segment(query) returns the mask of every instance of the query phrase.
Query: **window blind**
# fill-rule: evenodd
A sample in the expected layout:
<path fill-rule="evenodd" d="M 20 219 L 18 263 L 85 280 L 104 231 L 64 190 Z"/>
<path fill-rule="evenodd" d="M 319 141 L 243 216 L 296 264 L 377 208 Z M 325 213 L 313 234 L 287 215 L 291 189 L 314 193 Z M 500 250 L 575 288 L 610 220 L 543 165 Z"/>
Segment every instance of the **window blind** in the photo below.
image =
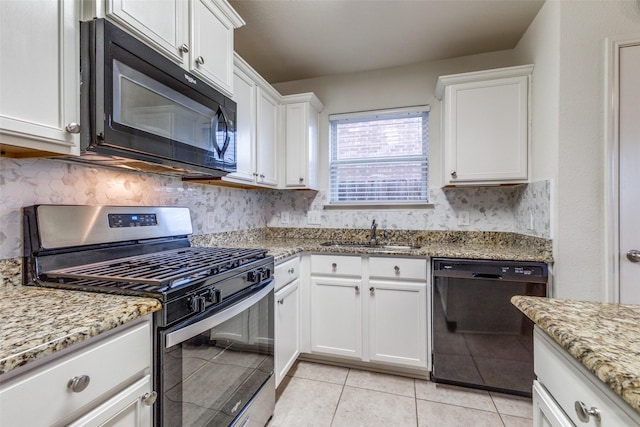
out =
<path fill-rule="evenodd" d="M 355 113 L 330 116 L 330 204 L 385 203 L 420 203 L 428 201 L 428 107 Z"/>

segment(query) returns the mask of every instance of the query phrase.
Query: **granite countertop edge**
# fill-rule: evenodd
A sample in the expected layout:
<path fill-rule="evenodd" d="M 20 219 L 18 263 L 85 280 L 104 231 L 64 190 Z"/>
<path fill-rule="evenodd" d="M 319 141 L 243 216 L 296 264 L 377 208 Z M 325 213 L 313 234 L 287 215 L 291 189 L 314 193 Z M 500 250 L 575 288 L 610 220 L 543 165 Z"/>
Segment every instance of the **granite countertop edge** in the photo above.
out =
<path fill-rule="evenodd" d="M 513 296 L 511 302 L 577 361 L 636 411 L 640 413 L 640 335 L 637 328 L 640 317 L 640 306 L 630 305 L 568 300 L 523 296 Z"/>
<path fill-rule="evenodd" d="M 2 329 L 0 331 L 0 381 L 4 380 L 3 375 L 103 333 L 160 310 L 162 306 L 159 300 L 153 298 L 124 296 L 30 286 L 2 286 L 0 290 L 0 313 L 15 313 L 11 316 L 4 316 Z"/>

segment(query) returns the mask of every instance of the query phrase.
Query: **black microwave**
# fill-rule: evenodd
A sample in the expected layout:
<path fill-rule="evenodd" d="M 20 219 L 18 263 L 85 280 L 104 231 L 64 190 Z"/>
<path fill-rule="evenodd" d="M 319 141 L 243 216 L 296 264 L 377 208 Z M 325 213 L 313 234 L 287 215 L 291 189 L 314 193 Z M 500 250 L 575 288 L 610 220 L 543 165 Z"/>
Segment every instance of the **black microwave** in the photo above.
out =
<path fill-rule="evenodd" d="M 73 160 L 153 172 L 175 174 L 190 177 L 219 177 L 236 171 L 236 103 L 139 40 L 104 19 L 81 22 L 81 155 Z"/>

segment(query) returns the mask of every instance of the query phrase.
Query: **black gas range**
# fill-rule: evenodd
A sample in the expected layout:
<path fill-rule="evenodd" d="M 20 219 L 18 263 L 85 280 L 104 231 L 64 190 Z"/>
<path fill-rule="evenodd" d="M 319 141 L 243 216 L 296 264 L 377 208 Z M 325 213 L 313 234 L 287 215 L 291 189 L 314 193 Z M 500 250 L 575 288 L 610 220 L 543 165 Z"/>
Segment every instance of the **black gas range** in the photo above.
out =
<path fill-rule="evenodd" d="M 154 314 L 154 388 L 160 397 L 155 405 L 154 422 L 155 426 L 210 425 L 238 425 L 249 417 L 267 422 L 272 413 L 275 397 L 273 374 L 273 278 L 274 262 L 265 249 L 219 248 L 191 247 L 188 236 L 193 232 L 189 209 L 180 207 L 153 207 L 36 205 L 23 209 L 24 247 L 23 280 L 25 284 L 75 290 L 150 297 L 159 299 L 164 308 Z M 211 383 L 195 389 L 191 364 L 175 365 L 192 358 L 191 352 L 206 345 L 211 358 L 200 367 L 203 375 L 211 376 Z M 232 357 L 256 359 L 251 367 L 239 369 L 236 377 L 229 378 L 229 373 L 238 367 Z M 217 389 L 208 401 L 201 398 Z M 193 396 L 198 396 L 199 405 L 192 405 Z"/>

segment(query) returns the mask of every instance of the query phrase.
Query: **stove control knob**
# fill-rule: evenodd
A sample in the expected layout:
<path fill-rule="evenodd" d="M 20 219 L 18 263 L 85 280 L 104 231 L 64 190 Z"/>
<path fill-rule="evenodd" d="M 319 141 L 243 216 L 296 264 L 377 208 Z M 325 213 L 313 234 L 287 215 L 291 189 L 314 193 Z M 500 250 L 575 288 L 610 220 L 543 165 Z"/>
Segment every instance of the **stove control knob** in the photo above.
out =
<path fill-rule="evenodd" d="M 215 304 L 219 303 L 221 299 L 221 295 L 219 290 L 214 288 L 210 288 L 207 292 L 205 297 L 207 301 L 213 304 Z"/>

